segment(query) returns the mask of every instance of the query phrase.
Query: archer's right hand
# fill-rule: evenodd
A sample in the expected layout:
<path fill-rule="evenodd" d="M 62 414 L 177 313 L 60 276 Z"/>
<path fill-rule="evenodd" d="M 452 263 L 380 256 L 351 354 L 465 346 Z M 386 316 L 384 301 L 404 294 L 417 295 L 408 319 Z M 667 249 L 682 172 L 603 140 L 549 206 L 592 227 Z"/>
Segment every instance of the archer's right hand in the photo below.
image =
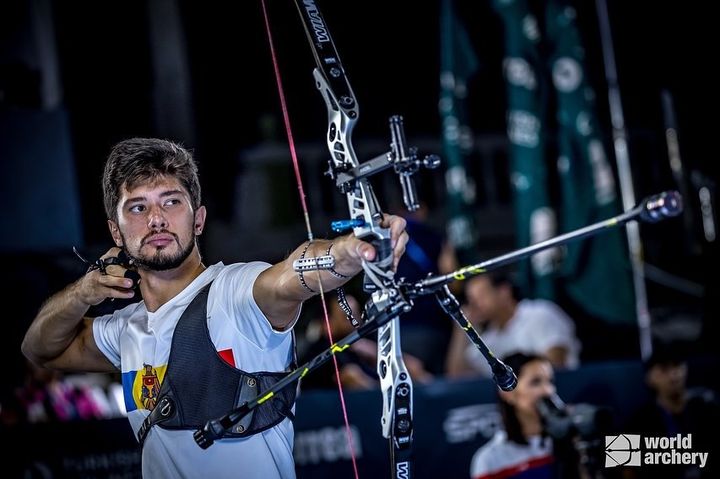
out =
<path fill-rule="evenodd" d="M 89 306 L 93 306 L 98 304 L 108 298 L 131 299 L 135 294 L 134 288 L 136 285 L 132 279 L 124 277 L 127 268 L 118 264 L 105 266 L 105 274 L 99 269 L 94 269 L 86 273 L 77 283 L 77 292 L 78 298 Z M 119 247 L 113 247 L 99 259 L 104 259 L 112 257 L 117 257 L 121 250 Z"/>

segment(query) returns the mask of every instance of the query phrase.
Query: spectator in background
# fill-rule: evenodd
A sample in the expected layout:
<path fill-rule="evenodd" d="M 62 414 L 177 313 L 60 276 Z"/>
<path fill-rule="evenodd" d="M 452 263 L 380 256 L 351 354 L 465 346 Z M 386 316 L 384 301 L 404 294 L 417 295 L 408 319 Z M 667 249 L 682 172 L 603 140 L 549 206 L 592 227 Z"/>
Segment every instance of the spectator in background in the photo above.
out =
<path fill-rule="evenodd" d="M 401 343 L 403 351 L 419 359 L 426 370 L 434 374 L 444 374 L 448 347 L 452 334 L 453 320 L 443 311 L 434 295 L 416 297 L 413 301 L 413 309 L 401 315 Z M 424 279 L 429 273 L 438 274 L 446 274 L 457 268 L 457 262 L 452 248 L 443 235 L 428 224 L 428 209 L 426 204 L 421 202 L 419 208 L 413 213 L 397 207 L 397 213 L 407 220 L 406 230 L 410 238 L 406 247 L 405 254 L 400 260 L 396 274 L 396 278 L 404 278 L 410 282 Z"/>
<path fill-rule="evenodd" d="M 352 390 L 361 390 L 379 388 L 379 382 L 377 371 L 377 342 L 367 338 L 360 338 L 347 349 L 335 355 L 337 361 L 340 378 L 343 387 Z M 299 359 L 300 364 L 304 364 L 330 347 L 330 342 L 324 318 L 317 318 L 308 328 L 308 332 L 311 336 L 316 335 Z M 301 390 L 318 389 L 335 389 L 337 384 L 333 361 L 329 361 L 301 379 L 300 386 Z M 354 328 L 337 301 L 328 301 L 328 317 L 332 338 L 335 342 L 351 333 Z M 403 358 L 408 371 L 413 379 L 420 382 L 429 382 L 433 376 L 424 369 L 421 361 L 408 354 L 404 354 Z M 356 318 L 360 318 L 360 304 L 354 296 L 346 293 L 346 300 Z"/>
<path fill-rule="evenodd" d="M 643 436 L 668 437 L 692 434 L 692 450 L 683 452 L 709 452 L 707 465 L 701 469 L 698 465 L 674 465 L 644 466 L 640 468 L 624 468 L 625 478 L 661 477 L 666 478 L 716 478 L 718 469 L 715 464 L 718 459 L 714 452 L 720 426 L 720 403 L 712 390 L 703 387 L 690 389 L 686 385 L 688 370 L 687 360 L 681 344 L 666 344 L 656 346 L 651 356 L 645 361 L 646 383 L 652 393 L 652 399 L 635 411 L 628 421 L 622 432 L 639 434 Z"/>
<path fill-rule="evenodd" d="M 516 288 L 507 275 L 500 273 L 491 273 L 471 278 L 466 285 L 465 292 L 467 303 L 464 307 L 464 311 L 468 318 L 481 335 L 486 344 L 498 358 L 516 351 L 546 356 L 555 368 L 576 368 L 579 363 L 580 343 L 576 336 L 574 323 L 561 308 L 554 303 L 541 299 L 520 299 Z M 476 346 L 471 343 L 460 328 L 455 328 L 448 353 L 447 366 L 447 376 L 452 377 L 479 375 L 489 377 L 491 373 L 486 361 Z"/>
<path fill-rule="evenodd" d="M 471 460 L 470 477 L 474 479 L 506 478 L 588 478 L 586 471 L 580 467 L 579 456 L 569 441 L 553 441 L 545 430 L 542 418 L 537 408 L 538 402 L 555 394 L 554 373 L 550 361 L 540 355 L 515 353 L 501 359 L 514 370 L 518 378 L 518 383 L 515 389 L 509 392 L 498 390 L 498 401 L 504 427 L 495 433 L 492 439 L 479 448 Z"/>

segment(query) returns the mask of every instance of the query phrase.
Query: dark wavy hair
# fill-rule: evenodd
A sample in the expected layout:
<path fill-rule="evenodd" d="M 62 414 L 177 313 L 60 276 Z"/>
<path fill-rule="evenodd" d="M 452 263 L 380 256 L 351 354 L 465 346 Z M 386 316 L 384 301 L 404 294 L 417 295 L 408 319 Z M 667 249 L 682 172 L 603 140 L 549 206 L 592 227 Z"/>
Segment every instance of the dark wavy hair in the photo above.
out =
<path fill-rule="evenodd" d="M 121 188 L 125 186 L 129 189 L 139 184 L 154 180 L 162 176 L 171 176 L 177 178 L 189 194 L 193 209 L 196 210 L 201 204 L 201 189 L 198 176 L 198 169 L 192 155 L 189 151 L 178 144 L 167 140 L 151 138 L 131 138 L 118 143 L 112 148 L 105 165 L 102 182 L 105 211 L 108 219 L 117 220 L 117 208 L 120 197 Z"/>
<path fill-rule="evenodd" d="M 508 271 L 498 270 L 496 271 L 492 271 L 486 274 L 486 276 L 495 289 L 506 284 L 510 289 L 514 300 L 519 301 L 523 299 L 523 294 L 515 278 L 515 274 Z"/>
<path fill-rule="evenodd" d="M 514 406 L 503 399 L 502 396 L 498 395 L 499 406 L 504 426 L 508 439 L 516 443 L 526 445 L 529 443 L 522 433 L 522 429 Z M 546 357 L 534 354 L 514 353 L 502 358 L 505 364 L 511 367 L 519 378 L 522 374 L 522 370 L 525 365 L 535 360 L 548 361 Z"/>

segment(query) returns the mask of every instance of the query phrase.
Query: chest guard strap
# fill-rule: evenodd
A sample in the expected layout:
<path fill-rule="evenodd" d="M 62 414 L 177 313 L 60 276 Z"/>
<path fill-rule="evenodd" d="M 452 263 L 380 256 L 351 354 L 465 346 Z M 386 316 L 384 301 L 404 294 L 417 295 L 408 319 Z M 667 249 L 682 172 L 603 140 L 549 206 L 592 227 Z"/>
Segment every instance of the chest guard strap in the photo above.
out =
<path fill-rule="evenodd" d="M 211 339 L 207 324 L 207 300 L 212 281 L 200 291 L 183 312 L 174 331 L 168 365 L 160 390 L 157 403 L 138 431 L 138 440 L 142 446 L 152 426 L 156 425 L 166 429 L 199 429 L 209 420 L 222 416 L 229 411 L 261 394 L 285 376 L 287 372 L 258 372 L 250 373 L 237 369 L 229 364 L 219 356 Z M 287 387 L 275 394 L 272 399 L 257 408 L 226 433 L 224 437 L 247 437 L 275 426 L 286 418 L 295 419 L 292 412 L 297 388 Z"/>

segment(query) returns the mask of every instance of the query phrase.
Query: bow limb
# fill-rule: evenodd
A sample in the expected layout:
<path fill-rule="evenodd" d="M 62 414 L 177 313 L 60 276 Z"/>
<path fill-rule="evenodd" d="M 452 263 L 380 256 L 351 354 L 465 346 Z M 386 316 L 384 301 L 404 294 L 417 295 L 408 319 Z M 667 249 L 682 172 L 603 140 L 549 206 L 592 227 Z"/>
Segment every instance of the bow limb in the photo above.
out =
<path fill-rule="evenodd" d="M 393 282 L 391 237 L 389 229 L 381 226 L 383 215 L 368 178 L 354 178 L 344 173 L 358 169 L 360 165 L 352 145 L 352 132 L 359 115 L 357 103 L 347 80 L 340 66 L 338 70 L 333 70 L 337 77 L 334 84 L 344 86 L 342 96 L 334 91 L 324 72 L 317 67 L 313 72 L 317 86 L 326 104 L 328 115 L 328 125 L 326 139 L 331 158 L 331 174 L 341 192 L 345 193 L 350 217 L 358 225 L 353 228 L 354 236 L 369 242 L 376 248 L 376 259 L 372 262 L 363 261 L 363 268 L 370 283 L 366 282 L 366 290 L 370 284 L 378 288 L 383 288 Z M 340 75 L 345 82 L 340 82 Z"/>

